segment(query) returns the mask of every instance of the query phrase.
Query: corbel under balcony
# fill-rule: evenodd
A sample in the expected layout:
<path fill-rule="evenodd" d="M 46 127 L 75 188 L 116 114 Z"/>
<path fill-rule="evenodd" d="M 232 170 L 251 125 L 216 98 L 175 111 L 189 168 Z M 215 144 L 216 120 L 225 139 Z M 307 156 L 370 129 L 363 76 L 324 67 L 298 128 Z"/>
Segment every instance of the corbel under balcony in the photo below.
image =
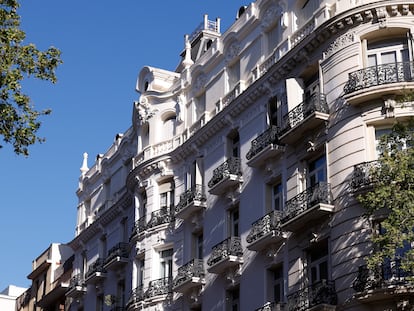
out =
<path fill-rule="evenodd" d="M 207 262 L 209 267 L 208 272 L 216 274 L 221 274 L 226 271 L 233 268 L 239 268 L 243 263 L 243 249 L 242 249 L 240 237 L 229 237 L 212 248 L 212 252 Z"/>
<path fill-rule="evenodd" d="M 241 169 L 241 162 L 240 158 L 235 157 L 231 157 L 223 163 L 213 171 L 213 176 L 207 185 L 210 187 L 209 193 L 216 195 L 220 195 L 241 185 L 243 181 Z"/>
<path fill-rule="evenodd" d="M 65 295 L 71 298 L 76 299 L 82 296 L 86 293 L 86 286 L 84 280 L 85 279 L 79 273 L 71 278 L 68 289 Z"/>

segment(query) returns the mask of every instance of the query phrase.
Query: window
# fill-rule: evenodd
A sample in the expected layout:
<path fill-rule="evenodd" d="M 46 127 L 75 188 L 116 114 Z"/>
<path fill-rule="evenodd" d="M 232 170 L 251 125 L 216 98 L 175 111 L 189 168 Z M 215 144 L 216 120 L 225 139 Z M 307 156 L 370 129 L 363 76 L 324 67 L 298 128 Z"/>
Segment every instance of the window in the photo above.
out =
<path fill-rule="evenodd" d="M 206 106 L 206 97 L 204 91 L 203 93 L 194 99 L 194 103 L 193 108 L 194 108 L 193 113 L 193 123 L 199 120 L 205 112 Z"/>
<path fill-rule="evenodd" d="M 276 22 L 274 26 L 266 33 L 267 41 L 268 54 L 271 54 L 276 46 L 280 43 L 281 39 L 281 31 L 279 26 L 277 22 Z"/>
<path fill-rule="evenodd" d="M 138 264 L 138 278 L 137 283 L 138 287 L 142 287 L 144 283 L 144 279 L 145 263 L 145 258 L 141 258 L 143 259 L 139 259 Z"/>
<path fill-rule="evenodd" d="M 239 235 L 239 209 L 238 207 L 229 211 L 229 232 L 230 236 L 238 237 Z"/>
<path fill-rule="evenodd" d="M 240 62 L 238 59 L 233 65 L 229 66 L 227 70 L 228 76 L 228 84 L 229 88 L 228 91 L 230 92 L 236 87 L 240 80 Z"/>
<path fill-rule="evenodd" d="M 268 105 L 268 122 L 269 126 L 280 126 L 281 124 L 280 106 L 280 102 L 277 97 L 273 97 L 269 100 Z"/>
<path fill-rule="evenodd" d="M 240 301 L 239 297 L 240 293 L 239 294 L 239 289 L 237 286 L 237 288 L 230 290 L 228 290 L 226 294 L 227 304 L 227 310 L 232 311 L 239 311 L 240 309 Z"/>
<path fill-rule="evenodd" d="M 389 40 L 377 42 L 368 41 L 367 46 L 368 51 L 367 56 L 367 66 L 375 66 L 385 64 L 394 64 L 397 62 L 405 62 L 409 61 L 409 54 L 408 50 L 407 41 L 405 38 L 394 38 Z"/>
<path fill-rule="evenodd" d="M 116 304 L 120 307 L 121 307 L 125 306 L 126 302 L 125 295 L 125 280 L 123 280 L 119 282 L 117 286 L 117 299 Z"/>
<path fill-rule="evenodd" d="M 201 233 L 193 235 L 193 246 L 194 244 L 193 253 L 193 258 L 199 259 L 203 259 L 203 234 L 201 231 Z"/>
<path fill-rule="evenodd" d="M 283 191 L 282 184 L 280 183 L 276 183 L 278 184 L 272 185 L 272 210 L 282 211 L 283 209 Z"/>
<path fill-rule="evenodd" d="M 203 157 L 199 157 L 192 163 L 187 174 L 186 187 L 187 190 L 192 188 L 193 190 L 196 185 L 203 185 Z"/>
<path fill-rule="evenodd" d="M 172 263 L 173 249 L 168 249 L 160 252 L 160 278 L 172 278 Z"/>
<path fill-rule="evenodd" d="M 319 242 L 319 243 L 308 250 L 308 271 L 309 273 L 308 278 L 311 285 L 316 283 L 322 280 L 328 280 L 329 273 L 328 268 L 328 244 L 327 240 Z"/>
<path fill-rule="evenodd" d="M 174 205 L 174 186 L 173 182 L 169 182 L 167 183 L 161 184 L 159 187 L 159 193 L 160 191 L 159 199 L 160 209 L 173 207 Z"/>
<path fill-rule="evenodd" d="M 276 267 L 275 267 L 268 270 L 268 300 L 276 303 L 280 303 L 284 301 L 284 287 L 283 266 L 281 265 Z"/>
<path fill-rule="evenodd" d="M 235 130 L 231 132 L 228 137 L 228 156 L 231 157 L 240 157 L 240 139 L 239 134 L 237 130 Z"/>
<path fill-rule="evenodd" d="M 309 162 L 308 167 L 308 174 L 307 179 L 308 187 L 313 187 L 319 183 L 321 182 L 325 182 L 327 181 L 326 166 L 326 159 L 325 155 L 323 155 L 316 159 Z"/>
<path fill-rule="evenodd" d="M 104 297 L 103 295 L 99 295 L 97 296 L 96 297 L 96 311 L 103 311 L 104 307 Z"/>

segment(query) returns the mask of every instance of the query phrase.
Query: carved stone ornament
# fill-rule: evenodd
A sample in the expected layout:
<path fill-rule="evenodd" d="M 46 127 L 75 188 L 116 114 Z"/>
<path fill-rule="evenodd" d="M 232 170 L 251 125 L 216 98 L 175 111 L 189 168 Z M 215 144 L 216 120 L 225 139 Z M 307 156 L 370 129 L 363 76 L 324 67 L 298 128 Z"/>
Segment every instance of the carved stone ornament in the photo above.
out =
<path fill-rule="evenodd" d="M 355 34 L 354 32 L 350 32 L 352 33 L 347 33 L 335 39 L 324 53 L 324 58 L 327 58 L 334 54 L 338 51 L 342 49 L 347 46 L 353 42 L 354 42 Z"/>
<path fill-rule="evenodd" d="M 239 55 L 240 50 L 240 46 L 238 42 L 233 42 L 229 47 L 226 52 L 225 59 L 227 63 L 230 62 Z"/>
<path fill-rule="evenodd" d="M 377 19 L 378 17 L 379 28 L 386 28 L 387 26 L 386 22 L 387 22 L 388 13 L 387 12 L 386 7 L 380 7 L 376 9 Z"/>
<path fill-rule="evenodd" d="M 155 110 L 153 109 L 151 109 L 151 105 L 148 103 L 147 99 L 143 96 L 141 96 L 139 102 L 136 102 L 135 105 L 138 113 L 138 117 L 141 124 L 147 123 L 150 118 L 155 114 Z"/>
<path fill-rule="evenodd" d="M 275 24 L 279 17 L 282 13 L 282 8 L 278 5 L 272 5 L 266 10 L 263 16 L 262 25 L 262 26 L 264 29 L 268 29 L 269 28 Z"/>
<path fill-rule="evenodd" d="M 201 73 L 197 78 L 194 85 L 195 91 L 197 93 L 203 90 L 205 86 L 206 80 L 206 75 L 203 73 Z"/>

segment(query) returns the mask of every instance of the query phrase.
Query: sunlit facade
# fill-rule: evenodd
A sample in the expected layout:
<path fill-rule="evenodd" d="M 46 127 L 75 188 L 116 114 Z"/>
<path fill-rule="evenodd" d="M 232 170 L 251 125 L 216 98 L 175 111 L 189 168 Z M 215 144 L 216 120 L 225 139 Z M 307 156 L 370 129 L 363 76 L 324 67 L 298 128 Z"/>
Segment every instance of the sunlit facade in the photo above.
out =
<path fill-rule="evenodd" d="M 369 167 L 375 164 L 377 139 L 397 120 L 403 121 L 414 115 L 412 97 L 414 4 L 407 1 L 283 1 L 258 0 L 238 10 L 236 21 L 222 34 L 219 19 L 209 20 L 207 15 L 193 33 L 186 36 L 181 61 L 174 72 L 147 66 L 139 72 L 136 89 L 141 94 L 134 105 L 132 126 L 124 134 L 116 136 L 113 144 L 105 154 L 99 155 L 90 169 L 85 156 L 77 194 L 79 198 L 76 237 L 69 244 L 75 253 L 72 277 L 66 296 L 68 310 L 221 310 L 225 311 L 278 310 L 403 310 L 414 303 L 414 293 L 406 274 L 402 273 L 397 262 L 370 272 L 365 266 L 365 259 L 372 250 L 368 237 L 376 233 L 376 219 L 367 220 L 355 198 L 357 194 L 370 189 Z"/>

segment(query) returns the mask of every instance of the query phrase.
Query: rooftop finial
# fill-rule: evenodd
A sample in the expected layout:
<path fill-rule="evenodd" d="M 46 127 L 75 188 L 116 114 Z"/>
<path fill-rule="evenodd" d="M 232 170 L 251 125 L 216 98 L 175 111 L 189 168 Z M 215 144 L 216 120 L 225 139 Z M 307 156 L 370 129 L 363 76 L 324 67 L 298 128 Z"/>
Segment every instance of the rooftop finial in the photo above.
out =
<path fill-rule="evenodd" d="M 185 68 L 189 68 L 194 63 L 192 59 L 191 58 L 191 44 L 189 41 L 189 36 L 187 35 L 185 35 L 185 57 L 183 63 L 183 64 Z"/>
<path fill-rule="evenodd" d="M 85 175 L 88 170 L 89 170 L 87 161 L 88 159 L 88 154 L 85 152 L 83 155 L 83 161 L 81 169 L 80 167 L 81 175 L 83 176 Z"/>

